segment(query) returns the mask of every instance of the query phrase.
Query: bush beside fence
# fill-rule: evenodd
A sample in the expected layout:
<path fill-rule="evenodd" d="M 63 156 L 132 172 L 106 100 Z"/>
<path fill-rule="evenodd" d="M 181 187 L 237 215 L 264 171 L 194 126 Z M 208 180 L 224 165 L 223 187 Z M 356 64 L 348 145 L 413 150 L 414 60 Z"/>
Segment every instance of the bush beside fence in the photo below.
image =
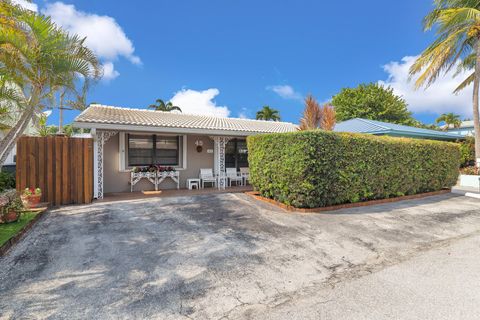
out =
<path fill-rule="evenodd" d="M 289 133 L 252 136 L 248 138 L 250 175 L 252 186 L 264 196 L 300 208 L 310 208 L 414 194 L 433 191 L 451 187 L 456 184 L 460 161 L 460 152 L 458 146 L 453 143 L 426 140 L 372 136 L 360 134 L 335 133 L 317 130 Z"/>

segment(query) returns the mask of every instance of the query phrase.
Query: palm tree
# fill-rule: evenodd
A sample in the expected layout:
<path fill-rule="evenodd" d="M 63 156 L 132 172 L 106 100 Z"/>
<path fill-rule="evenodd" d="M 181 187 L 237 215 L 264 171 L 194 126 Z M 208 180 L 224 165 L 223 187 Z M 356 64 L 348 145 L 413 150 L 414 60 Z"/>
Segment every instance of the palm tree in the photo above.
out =
<path fill-rule="evenodd" d="M 47 125 L 47 116 L 45 115 L 41 115 L 38 120 L 38 134 L 43 137 L 47 136 L 54 135 L 57 133 L 57 126 Z"/>
<path fill-rule="evenodd" d="M 177 111 L 182 112 L 181 108 L 177 106 L 175 106 L 170 102 L 165 103 L 163 100 L 159 99 L 157 99 L 155 104 L 150 105 L 149 108 L 156 110 L 154 111 L 159 111 L 168 112 Z"/>
<path fill-rule="evenodd" d="M 480 123 L 479 100 L 480 70 L 480 2 L 469 0 L 434 0 L 435 9 L 424 18 L 424 26 L 425 32 L 435 27 L 437 38 L 421 55 L 412 66 L 410 70 L 411 75 L 421 74 L 416 81 L 416 87 L 428 86 L 437 80 L 439 76 L 455 67 L 460 71 L 474 69 L 473 73 L 457 87 L 456 92 L 473 83 L 473 117 L 475 136 L 475 149 L 477 165 L 480 165 Z"/>
<path fill-rule="evenodd" d="M 257 120 L 274 121 L 280 121 L 280 115 L 278 110 L 273 109 L 268 106 L 263 106 L 263 108 L 259 111 L 256 114 L 256 118 Z"/>
<path fill-rule="evenodd" d="M 459 128 L 462 122 L 459 115 L 452 113 L 445 113 L 441 115 L 436 119 L 436 123 L 445 123 L 444 131 L 445 130 L 446 130 L 452 126 L 455 128 Z"/>
<path fill-rule="evenodd" d="M 305 99 L 305 107 L 303 115 L 301 119 L 300 118 L 300 123 L 299 130 L 309 130 L 318 129 L 320 126 L 322 118 L 321 109 L 319 104 L 316 100 L 312 95 L 308 95 Z"/>
<path fill-rule="evenodd" d="M 11 4 L 9 0 L 2 0 L 0 4 L 0 77 L 1 81 L 6 81 L 5 88 L 15 91 L 15 102 L 17 114 L 15 118 L 15 123 L 4 138 L 0 142 L 0 166 L 1 166 L 18 139 L 23 133 L 31 121 L 37 122 L 42 110 L 54 101 L 55 93 L 59 91 L 65 91 L 77 94 L 89 86 L 91 82 L 99 79 L 102 74 L 102 68 L 95 54 L 84 45 L 85 40 L 75 35 L 70 35 L 54 24 L 49 17 L 44 16 Z M 82 84 L 82 90 L 77 90 L 78 84 Z M 1 101 L 4 101 L 4 97 L 0 96 Z"/>

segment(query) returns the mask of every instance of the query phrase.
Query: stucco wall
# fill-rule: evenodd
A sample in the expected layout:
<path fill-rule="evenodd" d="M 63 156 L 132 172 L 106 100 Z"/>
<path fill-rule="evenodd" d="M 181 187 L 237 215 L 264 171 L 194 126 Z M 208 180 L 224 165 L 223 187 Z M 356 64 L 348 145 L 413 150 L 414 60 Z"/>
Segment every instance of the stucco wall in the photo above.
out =
<path fill-rule="evenodd" d="M 187 135 L 187 167 L 183 170 L 179 170 L 180 174 L 180 188 L 185 188 L 187 178 L 197 178 L 199 174 L 200 168 L 214 168 L 214 153 L 207 153 L 208 149 L 214 150 L 214 142 L 207 136 Z M 104 193 L 121 192 L 126 192 L 130 191 L 130 172 L 119 171 L 119 134 L 111 137 L 104 147 Z M 134 186 L 134 191 L 149 190 L 154 190 L 154 186 L 150 182 L 142 180 Z M 158 187 L 161 189 L 171 189 L 176 188 L 176 184 L 171 179 L 167 179 Z M 195 143 L 197 139 L 203 142 L 202 152 L 197 152 Z"/>

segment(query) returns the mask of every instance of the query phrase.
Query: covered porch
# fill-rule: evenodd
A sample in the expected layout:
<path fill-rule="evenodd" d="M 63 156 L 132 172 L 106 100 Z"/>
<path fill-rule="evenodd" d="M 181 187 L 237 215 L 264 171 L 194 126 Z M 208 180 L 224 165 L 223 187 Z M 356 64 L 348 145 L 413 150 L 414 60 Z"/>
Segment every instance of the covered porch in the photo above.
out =
<path fill-rule="evenodd" d="M 159 190 L 161 195 L 178 194 L 178 189 L 187 189 L 189 180 L 198 179 L 201 169 L 210 169 L 216 177 L 224 176 L 227 168 L 235 168 L 237 172 L 242 168 L 248 167 L 248 151 L 246 145 L 246 136 L 220 136 L 192 134 L 174 134 L 162 132 L 149 132 L 102 130 L 94 129 L 92 133 L 94 140 L 94 198 L 103 199 L 105 195 L 112 197 L 128 198 L 129 192 L 133 197 L 148 196 L 141 192 Z M 198 194 L 234 190 L 228 179 L 217 179 L 215 185 L 208 184 L 209 188 L 200 189 L 200 182 L 196 186 L 196 190 L 187 190 L 192 194 Z M 132 170 L 144 169 L 151 165 L 155 165 L 161 168 L 172 170 L 165 174 L 132 174 Z M 243 188 L 243 179 L 241 183 L 235 182 L 236 189 L 249 190 L 250 188 Z"/>

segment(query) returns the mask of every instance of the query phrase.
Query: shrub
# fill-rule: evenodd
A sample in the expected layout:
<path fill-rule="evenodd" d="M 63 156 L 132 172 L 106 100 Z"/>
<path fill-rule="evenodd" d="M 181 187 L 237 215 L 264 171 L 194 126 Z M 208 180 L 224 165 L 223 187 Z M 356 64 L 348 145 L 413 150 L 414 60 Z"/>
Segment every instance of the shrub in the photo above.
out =
<path fill-rule="evenodd" d="M 385 137 L 346 133 L 335 133 L 315 130 L 289 133 L 252 136 L 248 138 L 250 177 L 253 185 L 262 195 L 292 206 L 303 208 L 310 208 L 375 199 L 379 199 L 438 190 L 455 185 L 458 177 L 460 158 L 459 146 L 453 143 L 425 140 Z"/>
<path fill-rule="evenodd" d="M 475 141 L 473 137 L 468 137 L 463 141 L 459 143 L 461 155 L 461 167 L 475 166 Z"/>
<path fill-rule="evenodd" d="M 480 173 L 480 169 L 475 166 L 467 166 L 469 167 L 464 167 L 460 169 L 460 173 L 464 175 L 479 175 Z"/>
<path fill-rule="evenodd" d="M 7 172 L 0 172 L 0 192 L 2 192 L 8 189 L 14 189 L 16 184 L 15 183 L 15 178 L 14 174 Z"/>

